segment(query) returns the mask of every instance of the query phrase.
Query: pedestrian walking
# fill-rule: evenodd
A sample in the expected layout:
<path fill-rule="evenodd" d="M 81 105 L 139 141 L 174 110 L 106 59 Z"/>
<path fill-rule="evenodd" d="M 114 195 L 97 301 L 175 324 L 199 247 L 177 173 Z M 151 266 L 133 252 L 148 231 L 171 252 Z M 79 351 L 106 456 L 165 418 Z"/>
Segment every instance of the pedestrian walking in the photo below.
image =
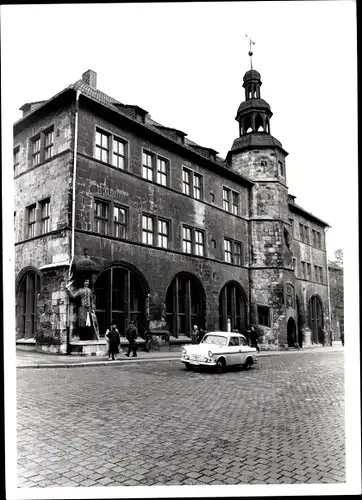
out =
<path fill-rule="evenodd" d="M 136 326 L 135 326 L 133 321 L 130 321 L 129 325 L 125 333 L 125 335 L 129 343 L 128 348 L 128 352 L 127 350 L 126 356 L 130 357 L 129 356 L 132 350 L 132 357 L 136 357 L 137 355 L 137 346 L 136 341 L 138 334 L 138 332 Z"/>
<path fill-rule="evenodd" d="M 343 330 L 340 334 L 340 339 L 343 347 L 344 345 L 344 333 Z"/>
<path fill-rule="evenodd" d="M 108 344 L 108 360 L 113 360 L 117 359 L 117 354 L 119 353 L 120 347 L 120 335 L 118 330 L 116 326 L 116 321 L 114 320 L 113 319 L 109 328 L 106 332 L 105 337 Z"/>
<path fill-rule="evenodd" d="M 194 325 L 192 330 L 191 335 L 192 344 L 198 344 L 199 342 L 200 333 L 197 325 Z"/>
<path fill-rule="evenodd" d="M 254 325 L 251 326 L 250 337 L 251 347 L 255 347 L 256 348 L 259 353 L 260 351 L 260 349 L 258 345 L 258 334 L 256 329 Z"/>

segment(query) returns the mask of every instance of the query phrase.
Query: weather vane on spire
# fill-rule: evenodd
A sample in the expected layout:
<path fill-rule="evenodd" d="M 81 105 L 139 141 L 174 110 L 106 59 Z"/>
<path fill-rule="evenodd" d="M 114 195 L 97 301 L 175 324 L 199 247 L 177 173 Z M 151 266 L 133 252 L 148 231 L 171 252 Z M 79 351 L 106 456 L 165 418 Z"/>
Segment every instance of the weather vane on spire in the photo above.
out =
<path fill-rule="evenodd" d="M 250 60 L 251 68 L 252 70 L 252 57 L 253 53 L 251 49 L 252 49 L 252 45 L 255 45 L 255 43 L 246 33 L 246 38 L 248 38 L 249 42 L 249 50 L 248 55 L 250 56 Z"/>

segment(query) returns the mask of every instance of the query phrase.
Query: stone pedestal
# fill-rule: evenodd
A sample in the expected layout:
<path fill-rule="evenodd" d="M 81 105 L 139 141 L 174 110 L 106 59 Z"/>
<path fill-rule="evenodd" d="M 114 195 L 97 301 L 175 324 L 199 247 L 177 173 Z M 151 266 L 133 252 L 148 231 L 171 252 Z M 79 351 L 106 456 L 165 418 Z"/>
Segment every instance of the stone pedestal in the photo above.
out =
<path fill-rule="evenodd" d="M 304 347 L 308 347 L 312 345 L 311 336 L 312 331 L 308 328 L 304 328 L 306 329 L 303 329 L 303 345 Z"/>

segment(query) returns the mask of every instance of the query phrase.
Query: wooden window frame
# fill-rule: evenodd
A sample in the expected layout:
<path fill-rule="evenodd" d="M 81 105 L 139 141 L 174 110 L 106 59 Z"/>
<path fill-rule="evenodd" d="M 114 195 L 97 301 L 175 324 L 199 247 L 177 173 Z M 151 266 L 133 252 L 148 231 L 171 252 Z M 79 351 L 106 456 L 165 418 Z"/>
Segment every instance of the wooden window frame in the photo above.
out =
<path fill-rule="evenodd" d="M 113 229 L 113 233 L 116 238 L 123 239 L 127 239 L 128 233 L 128 208 L 124 206 L 120 205 L 116 203 L 113 203 L 111 208 L 112 212 Z M 119 222 L 119 221 L 115 219 L 115 209 L 120 209 L 124 211 L 124 222 Z M 117 235 L 119 227 L 124 234 L 122 237 L 118 233 Z"/>
<path fill-rule="evenodd" d="M 50 159 L 50 158 L 54 156 L 54 126 L 51 127 L 44 131 L 44 159 L 45 161 Z M 47 143 L 47 139 L 51 134 L 51 142 Z"/>
<path fill-rule="evenodd" d="M 38 134 L 37 136 L 31 139 L 31 149 L 32 167 L 34 167 L 40 164 L 41 162 L 41 134 Z M 39 146 L 39 148 L 35 150 L 34 147 L 37 142 Z"/>
<path fill-rule="evenodd" d="M 192 185 L 193 193 L 193 198 L 199 200 L 203 199 L 202 198 L 202 183 L 203 185 L 202 179 L 202 175 L 201 175 L 197 173 L 193 172 L 193 187 Z M 194 181 L 197 179 L 197 182 Z"/>
<path fill-rule="evenodd" d="M 182 225 L 182 249 L 183 253 L 190 255 L 194 254 L 193 253 L 193 228 L 190 226 L 186 225 Z M 185 236 L 187 231 L 191 232 L 190 233 L 190 239 L 186 238 Z M 190 251 L 187 251 L 188 248 L 190 248 Z"/>
<path fill-rule="evenodd" d="M 228 187 L 223 186 L 222 201 L 223 199 L 223 210 L 230 212 L 231 193 L 231 189 L 227 188 Z M 226 193 L 226 198 L 225 196 Z"/>
<path fill-rule="evenodd" d="M 224 237 L 224 261 L 227 263 L 232 264 L 239 267 L 243 266 L 244 261 L 243 256 L 243 242 L 231 239 L 232 238 Z M 230 251 L 228 250 L 227 249 L 227 243 L 230 243 Z M 239 245 L 240 251 L 240 253 L 236 251 L 236 249 Z M 230 262 L 227 257 L 228 256 L 229 256 L 230 254 Z"/>
<path fill-rule="evenodd" d="M 234 215 L 239 215 L 240 196 L 239 192 L 233 191 L 231 193 L 231 210 Z M 235 204 L 235 200 L 236 198 L 236 202 Z"/>
<path fill-rule="evenodd" d="M 127 161 L 127 150 L 128 142 L 125 140 L 121 138 L 116 135 L 112 135 L 111 139 L 112 147 L 112 152 L 111 150 L 112 158 L 112 165 L 116 168 L 120 170 L 124 170 L 126 169 Z M 123 146 L 123 154 L 119 153 L 119 148 L 118 144 L 116 149 L 115 147 L 115 143 L 122 144 Z M 119 164 L 122 163 L 122 165 Z"/>
<path fill-rule="evenodd" d="M 156 162 L 156 183 L 163 186 L 168 186 L 169 182 L 169 160 L 161 156 L 157 155 Z M 164 171 L 160 168 L 162 163 L 164 164 Z"/>
<path fill-rule="evenodd" d="M 98 234 L 108 236 L 112 235 L 111 226 L 111 202 L 103 199 L 95 198 L 94 201 L 94 231 Z M 107 206 L 108 210 L 107 217 L 97 214 L 97 204 L 101 204 Z M 97 227 L 98 223 L 102 224 L 102 228 L 108 231 L 99 231 Z"/>
<path fill-rule="evenodd" d="M 168 249 L 169 248 L 170 240 L 170 221 L 162 218 L 157 218 L 157 246 L 160 248 Z M 166 228 L 166 232 L 162 232 L 163 226 L 164 224 Z M 166 246 L 163 244 L 165 240 L 166 237 Z M 160 222 L 161 224 L 161 231 L 160 228 Z"/>
<path fill-rule="evenodd" d="M 155 161 L 156 155 L 153 153 L 147 150 L 143 150 L 142 153 L 142 178 L 148 181 L 154 181 Z M 149 158 L 152 165 L 148 165 L 147 161 L 144 160 Z"/>
<path fill-rule="evenodd" d="M 43 200 L 39 203 L 40 207 L 40 234 L 45 234 L 49 232 L 50 230 L 50 198 L 48 198 Z M 44 207 L 48 207 L 47 215 L 43 216 L 43 211 Z"/>
<path fill-rule="evenodd" d="M 195 255 L 204 257 L 205 255 L 205 232 L 202 230 L 198 229 L 194 229 L 195 249 Z M 198 240 L 198 236 L 201 236 L 201 244 Z"/>
<path fill-rule="evenodd" d="M 18 175 L 19 171 L 20 157 L 20 148 L 19 146 L 13 149 L 13 162 L 14 176 Z"/>
<path fill-rule="evenodd" d="M 37 223 L 36 217 L 37 211 L 36 213 L 37 208 L 36 203 L 34 203 L 26 208 L 27 214 L 27 234 L 26 236 L 28 239 L 33 238 L 36 236 L 36 221 Z M 29 218 L 32 213 L 34 214 L 34 218 L 33 219 Z"/>
<path fill-rule="evenodd" d="M 104 163 L 110 164 L 111 152 L 112 134 L 98 127 L 96 127 L 95 132 L 95 159 Z M 106 148 L 103 144 L 103 137 L 106 137 L 107 141 L 107 145 Z M 100 136 L 100 143 L 97 142 L 97 134 L 101 135 Z M 106 152 L 106 162 L 103 158 L 103 152 Z M 97 154 L 99 152 L 100 157 L 98 159 Z"/>
<path fill-rule="evenodd" d="M 142 238 L 141 240 L 143 244 L 150 246 L 154 246 L 155 240 L 155 216 L 146 213 L 142 213 L 142 222 L 141 224 Z M 149 229 L 149 221 L 151 221 L 152 227 L 152 229 Z M 147 223 L 145 228 L 144 221 L 146 219 L 147 219 Z M 147 241 L 144 241 L 144 236 L 146 236 L 145 239 Z M 148 241 L 151 240 L 151 242 Z"/>
<path fill-rule="evenodd" d="M 192 185 L 191 180 L 192 171 L 184 167 L 183 166 L 182 173 L 182 190 L 183 194 L 188 195 L 186 196 L 191 196 L 192 189 Z M 186 183 L 185 177 L 187 177 L 187 181 Z"/>

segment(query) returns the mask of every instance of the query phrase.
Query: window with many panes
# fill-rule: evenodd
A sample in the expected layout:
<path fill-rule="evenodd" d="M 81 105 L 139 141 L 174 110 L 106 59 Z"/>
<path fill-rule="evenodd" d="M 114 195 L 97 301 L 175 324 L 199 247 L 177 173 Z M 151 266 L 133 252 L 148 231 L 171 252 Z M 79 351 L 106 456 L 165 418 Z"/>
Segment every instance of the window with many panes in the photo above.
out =
<path fill-rule="evenodd" d="M 193 197 L 196 199 L 201 199 L 201 194 L 202 178 L 201 176 L 195 173 L 194 172 L 193 187 Z"/>
<path fill-rule="evenodd" d="M 227 239 L 224 239 L 224 250 L 225 262 L 230 263 L 232 263 L 232 241 Z"/>
<path fill-rule="evenodd" d="M 285 176 L 285 170 L 284 163 L 281 161 L 278 162 L 279 166 L 279 175 L 283 177 Z"/>
<path fill-rule="evenodd" d="M 153 234 L 154 236 L 154 218 L 151 216 L 146 215 L 142 215 L 142 243 L 148 244 L 149 245 L 153 245 L 154 239 Z"/>
<path fill-rule="evenodd" d="M 94 224 L 96 232 L 102 234 L 108 235 L 110 233 L 109 228 L 109 210 L 110 204 L 107 202 L 99 200 L 95 200 Z"/>
<path fill-rule="evenodd" d="M 13 154 L 13 162 L 14 176 L 18 175 L 20 158 L 20 148 L 18 147 L 14 149 Z"/>
<path fill-rule="evenodd" d="M 40 135 L 38 136 L 32 140 L 32 166 L 35 166 L 39 164 L 40 162 L 40 156 L 41 142 Z"/>
<path fill-rule="evenodd" d="M 324 283 L 324 280 L 323 267 L 321 267 L 319 268 L 320 278 L 320 282 L 323 283 Z"/>
<path fill-rule="evenodd" d="M 142 165 L 142 176 L 143 178 L 148 180 L 153 181 L 154 158 L 153 154 L 147 152 L 143 152 L 142 157 L 143 158 Z"/>
<path fill-rule="evenodd" d="M 192 253 L 192 228 L 183 225 L 182 232 L 182 233 L 183 252 L 190 254 Z"/>
<path fill-rule="evenodd" d="M 242 248 L 242 244 L 241 242 L 230 240 L 232 239 L 225 238 L 224 241 L 224 258 L 225 262 L 240 266 L 243 264 Z"/>
<path fill-rule="evenodd" d="M 112 156 L 113 160 L 112 161 L 113 166 L 114 166 L 122 170 L 126 169 L 125 168 L 126 158 L 126 151 L 127 143 L 119 138 L 115 137 L 113 137 L 113 141 Z"/>
<path fill-rule="evenodd" d="M 311 264 L 309 263 L 307 263 L 306 268 L 306 278 L 307 280 L 311 280 Z"/>
<path fill-rule="evenodd" d="M 184 168 L 182 173 L 183 191 L 184 194 L 189 195 L 191 194 L 191 171 L 188 170 Z"/>
<path fill-rule="evenodd" d="M 114 204 L 113 209 L 114 234 L 117 238 L 121 238 L 125 239 L 127 236 L 127 209 L 123 207 Z"/>
<path fill-rule="evenodd" d="M 28 238 L 34 238 L 36 234 L 35 229 L 36 231 L 36 204 L 33 204 L 27 208 L 28 230 L 28 235 L 27 233 Z"/>
<path fill-rule="evenodd" d="M 110 138 L 110 134 L 107 133 L 99 129 L 96 129 L 96 146 L 95 144 L 96 152 L 96 159 L 107 163 L 109 162 L 109 158 Z"/>
<path fill-rule="evenodd" d="M 232 192 L 232 213 L 238 215 L 239 211 L 239 193 L 235 192 Z"/>
<path fill-rule="evenodd" d="M 156 182 L 161 185 L 165 186 L 167 185 L 168 165 L 168 161 L 160 157 L 157 157 L 157 175 Z"/>
<path fill-rule="evenodd" d="M 46 160 L 50 158 L 54 155 L 54 128 L 52 128 L 44 132 L 44 159 Z"/>
<path fill-rule="evenodd" d="M 182 174 L 182 189 L 183 193 L 194 198 L 199 200 L 203 198 L 203 186 L 202 175 L 196 173 L 184 167 Z"/>
<path fill-rule="evenodd" d="M 168 248 L 169 244 L 169 222 L 162 219 L 158 219 L 157 224 L 158 229 L 157 234 L 157 245 L 162 248 Z"/>
<path fill-rule="evenodd" d="M 204 240 L 204 232 L 199 230 L 195 230 L 195 254 L 199 256 L 204 256 L 204 251 L 205 247 Z"/>
<path fill-rule="evenodd" d="M 46 199 L 40 203 L 40 234 L 43 234 L 49 232 L 50 228 L 50 199 Z"/>
<path fill-rule="evenodd" d="M 270 308 L 266 306 L 257 305 L 258 324 L 261 325 L 269 327 L 270 327 Z"/>
<path fill-rule="evenodd" d="M 224 210 L 229 211 L 230 207 L 230 189 L 224 188 L 223 189 L 223 208 Z"/>
<path fill-rule="evenodd" d="M 301 223 L 299 224 L 300 232 L 300 241 L 304 242 L 309 244 L 309 227 Z"/>

